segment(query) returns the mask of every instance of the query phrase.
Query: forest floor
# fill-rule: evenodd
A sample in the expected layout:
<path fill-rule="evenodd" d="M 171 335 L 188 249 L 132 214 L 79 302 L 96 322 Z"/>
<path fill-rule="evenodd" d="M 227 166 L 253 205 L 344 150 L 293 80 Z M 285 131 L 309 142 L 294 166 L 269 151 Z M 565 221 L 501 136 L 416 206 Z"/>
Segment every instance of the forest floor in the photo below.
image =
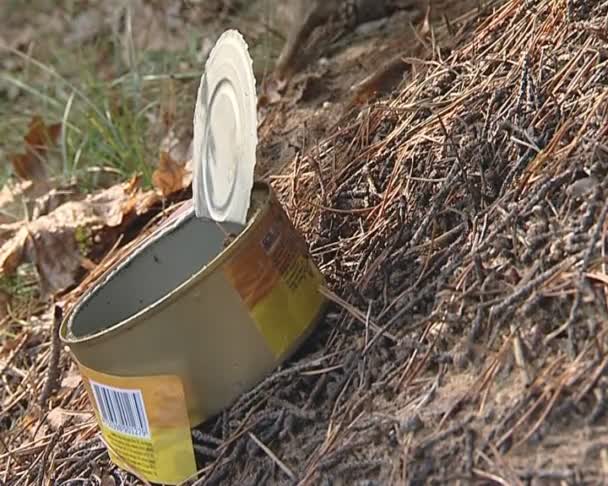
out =
<path fill-rule="evenodd" d="M 414 25 L 400 14 L 363 25 L 339 37 L 317 32 L 314 57 L 283 87 L 272 81 L 272 70 L 286 33 L 274 28 L 285 13 L 261 0 L 240 8 L 236 2 L 134 2 L 129 11 L 107 2 L 36 2 L 25 11 L 17 1 L 0 6 L 0 131 L 4 186 L 0 195 L 0 380 L 0 484 L 141 484 L 140 480 L 110 463 L 76 366 L 68 352 L 57 343 L 56 306 L 68 312 L 81 295 L 190 195 L 192 118 L 195 96 L 205 57 L 224 28 L 237 27 L 250 44 L 259 90 L 259 141 L 257 177 L 269 180 L 294 223 L 310 244 L 311 254 L 328 282 L 323 291 L 332 303 L 317 329 L 292 359 L 219 415 L 191 432 L 200 470 L 194 484 L 606 484 L 608 480 L 608 354 L 608 238 L 608 1 L 514 0 L 503 2 L 457 2 L 454 12 Z"/>

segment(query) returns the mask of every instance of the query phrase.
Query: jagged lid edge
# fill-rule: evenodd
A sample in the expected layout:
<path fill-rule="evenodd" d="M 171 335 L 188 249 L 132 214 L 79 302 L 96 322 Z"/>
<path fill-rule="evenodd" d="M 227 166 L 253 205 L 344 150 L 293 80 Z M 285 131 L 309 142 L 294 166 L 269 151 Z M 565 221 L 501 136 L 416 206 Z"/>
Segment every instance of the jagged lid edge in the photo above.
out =
<path fill-rule="evenodd" d="M 197 140 L 197 125 L 204 126 L 204 108 L 202 94 L 204 85 L 208 71 L 218 53 L 224 39 L 230 36 L 235 40 L 244 48 L 243 52 L 247 54 L 244 59 L 249 61 L 247 67 L 252 83 L 253 95 L 248 101 L 250 113 L 253 114 L 253 121 L 251 131 L 249 135 L 252 139 L 254 150 L 253 156 L 255 160 L 258 141 L 257 126 L 257 99 L 256 80 L 253 68 L 253 60 L 249 52 L 249 47 L 241 33 L 235 29 L 229 29 L 220 35 L 210 52 L 205 64 L 205 69 L 202 75 L 197 92 L 197 99 L 195 105 L 193 120 L 193 130 L 194 136 L 193 145 L 193 187 L 192 189 L 195 215 L 200 218 L 209 216 L 201 209 L 206 206 L 205 199 L 205 194 L 201 171 L 202 169 L 202 147 L 201 140 Z M 250 174 L 253 179 L 254 174 Z M 253 180 L 251 180 L 251 185 L 253 185 Z"/>

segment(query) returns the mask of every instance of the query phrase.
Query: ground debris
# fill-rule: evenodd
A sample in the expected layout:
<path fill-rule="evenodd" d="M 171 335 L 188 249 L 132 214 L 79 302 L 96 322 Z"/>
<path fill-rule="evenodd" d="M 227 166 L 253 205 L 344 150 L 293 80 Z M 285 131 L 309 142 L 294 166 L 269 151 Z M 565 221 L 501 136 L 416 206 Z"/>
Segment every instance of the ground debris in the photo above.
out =
<path fill-rule="evenodd" d="M 303 483 L 382 479 L 392 484 L 478 480 L 515 484 L 536 479 L 592 484 L 603 482 L 601 454 L 588 452 L 585 436 L 601 437 L 602 430 L 582 429 L 604 413 L 604 361 L 606 304 L 604 251 L 605 231 L 603 204 L 608 186 L 608 159 L 605 146 L 608 66 L 603 62 L 603 42 L 593 33 L 606 16 L 606 5 L 571 1 L 571 17 L 549 0 L 506 3 L 481 23 L 471 41 L 454 50 L 449 56 L 415 75 L 397 96 L 377 101 L 361 112 L 345 116 L 328 144 L 322 142 L 285 169 L 275 185 L 297 225 L 312 241 L 313 255 L 329 280 L 337 317 L 316 334 L 294 367 L 328 355 L 318 374 L 303 372 L 276 379 L 249 399 L 246 409 L 236 405 L 228 413 L 228 441 L 241 426 L 257 427 L 250 406 L 275 411 L 280 402 L 263 398 L 278 395 L 296 407 L 313 406 L 317 416 L 313 426 L 294 416 L 289 432 L 268 445 Z M 256 468 L 244 458 L 233 462 L 230 479 L 237 483 Z M 411 428 L 398 425 L 418 416 L 421 426 Z M 455 359 L 464 345 L 468 359 Z M 370 416 L 385 416 L 370 427 Z M 271 480 L 285 482 L 277 470 Z M 551 449 L 557 442 L 560 454 Z"/>
<path fill-rule="evenodd" d="M 169 153 L 162 151 L 160 157 L 158 168 L 154 172 L 152 178 L 154 186 L 158 189 L 163 197 L 166 197 L 176 193 L 182 191 L 190 185 L 192 181 L 191 160 L 188 164 L 184 161 L 180 162 L 173 159 Z"/>
<path fill-rule="evenodd" d="M 0 268 L 3 275 L 12 275 L 23 262 L 30 262 L 36 265 L 43 295 L 55 294 L 64 291 L 77 282 L 84 270 L 89 271 L 96 265 L 89 258 L 96 253 L 102 254 L 113 245 L 117 238 L 133 220 L 150 209 L 157 201 L 139 188 L 137 178 L 128 182 L 116 185 L 107 189 L 79 200 L 65 202 L 52 211 L 29 222 L 24 220 L 18 225 L 9 222 L 0 251 Z"/>
<path fill-rule="evenodd" d="M 567 484 L 602 484 L 606 482 L 605 412 L 608 362 L 605 351 L 607 343 L 606 195 L 608 190 L 607 98 L 608 67 L 603 36 L 607 2 L 535 0 L 526 2 L 512 0 L 483 15 L 469 40 L 415 72 L 401 90 L 340 118 L 327 138 L 299 147 L 295 158 L 272 182 L 292 219 L 311 243 L 313 256 L 327 278 L 332 304 L 323 323 L 293 359 L 213 419 L 192 431 L 200 474 L 193 484 L 467 484 L 475 483 L 518 484 L 558 481 Z M 10 468 L 25 482 L 37 460 L 55 464 L 54 478 L 90 477 L 101 465 L 117 484 L 140 484 L 111 465 L 92 422 L 66 425 L 61 439 L 52 431 L 32 446 L 37 431 L 27 428 L 20 438 L 0 436 L 0 460 Z M 19 388 L 26 369 L 39 369 L 44 361 L 35 351 L 48 337 L 48 329 L 0 352 L 9 375 L 7 391 L 1 398 L 3 418 L 17 428 L 27 422 L 27 392 Z M 76 413 L 90 412 L 82 387 L 67 389 L 55 398 Z M 106 269 L 121 256 L 117 253 L 104 263 Z M 57 442 L 53 455 L 44 448 Z M 89 280 L 70 299 L 76 299 Z"/>

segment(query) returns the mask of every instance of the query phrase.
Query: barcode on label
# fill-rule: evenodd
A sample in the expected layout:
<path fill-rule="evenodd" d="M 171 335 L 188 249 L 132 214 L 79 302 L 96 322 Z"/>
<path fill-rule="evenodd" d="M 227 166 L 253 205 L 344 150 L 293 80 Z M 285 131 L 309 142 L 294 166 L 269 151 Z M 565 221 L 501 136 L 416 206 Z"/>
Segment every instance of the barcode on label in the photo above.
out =
<path fill-rule="evenodd" d="M 141 390 L 135 389 L 120 389 L 100 384 L 90 380 L 90 382 L 97 405 L 97 408 L 105 425 L 115 431 L 140 438 L 150 438 L 149 427 L 144 405 L 143 396 Z"/>

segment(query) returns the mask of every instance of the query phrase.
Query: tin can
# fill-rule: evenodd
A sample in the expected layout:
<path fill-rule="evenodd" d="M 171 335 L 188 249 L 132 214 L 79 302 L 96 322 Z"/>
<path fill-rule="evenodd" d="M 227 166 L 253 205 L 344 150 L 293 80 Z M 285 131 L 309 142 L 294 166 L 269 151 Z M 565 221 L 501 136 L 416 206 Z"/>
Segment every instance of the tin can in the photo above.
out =
<path fill-rule="evenodd" d="M 113 460 L 150 481 L 174 484 L 184 480 L 196 470 L 190 430 L 227 407 L 241 394 L 254 386 L 291 355 L 314 328 L 324 308 L 325 300 L 318 289 L 324 280 L 310 257 L 304 240 L 292 225 L 268 184 L 255 183 L 247 223 L 244 227 L 196 218 L 191 207 L 136 250 L 84 296 L 65 318 L 60 333 L 62 341 L 69 346 L 81 369 L 83 380 Z"/>

